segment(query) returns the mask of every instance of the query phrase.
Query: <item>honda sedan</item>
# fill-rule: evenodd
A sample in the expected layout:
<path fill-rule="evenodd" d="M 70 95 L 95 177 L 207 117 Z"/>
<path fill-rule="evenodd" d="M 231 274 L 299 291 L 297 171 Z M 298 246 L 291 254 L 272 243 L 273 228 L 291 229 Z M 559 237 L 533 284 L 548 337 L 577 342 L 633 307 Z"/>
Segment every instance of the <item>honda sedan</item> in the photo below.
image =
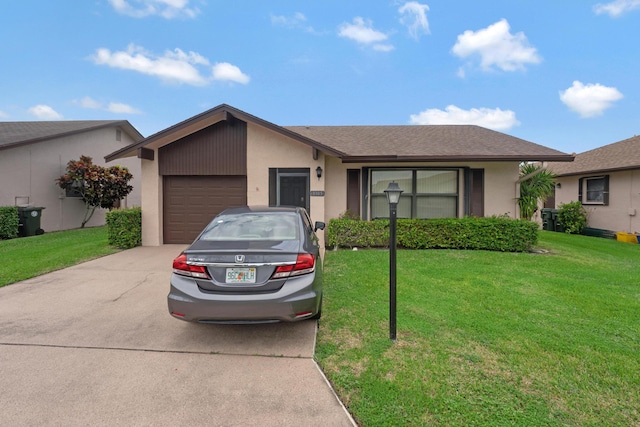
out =
<path fill-rule="evenodd" d="M 204 323 L 266 323 L 320 318 L 322 303 L 322 267 L 319 244 L 316 231 L 326 226 L 321 222 L 312 223 L 305 209 L 297 207 L 239 207 L 225 210 L 213 219 L 191 245 L 173 261 L 168 307 L 171 315 L 181 320 Z"/>

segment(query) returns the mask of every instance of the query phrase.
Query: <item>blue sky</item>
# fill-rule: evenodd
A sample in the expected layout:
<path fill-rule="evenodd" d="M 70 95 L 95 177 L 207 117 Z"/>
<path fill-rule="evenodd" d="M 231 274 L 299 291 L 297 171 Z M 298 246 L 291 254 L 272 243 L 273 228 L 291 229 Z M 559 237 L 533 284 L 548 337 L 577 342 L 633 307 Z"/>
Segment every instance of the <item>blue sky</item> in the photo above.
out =
<path fill-rule="evenodd" d="M 475 0 L 398 1 L 394 0 L 253 1 L 181 0 L 25 0 L 6 2 L 0 15 L 0 121 L 127 119 L 146 137 L 223 102 L 279 125 L 477 124 L 569 153 L 578 153 L 640 134 L 640 0 L 501 0 L 482 2 Z"/>

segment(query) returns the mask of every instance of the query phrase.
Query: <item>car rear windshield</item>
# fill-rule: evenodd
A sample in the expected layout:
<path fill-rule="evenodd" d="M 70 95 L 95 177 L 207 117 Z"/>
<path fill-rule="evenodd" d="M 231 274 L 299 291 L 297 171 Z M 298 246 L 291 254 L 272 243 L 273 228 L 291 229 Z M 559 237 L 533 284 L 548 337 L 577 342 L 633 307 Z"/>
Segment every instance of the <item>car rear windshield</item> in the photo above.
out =
<path fill-rule="evenodd" d="M 298 218 L 295 213 L 280 213 L 249 213 L 233 215 L 221 215 L 214 220 L 203 233 L 200 239 L 211 241 L 229 241 L 250 240 L 255 241 L 278 240 L 297 240 L 299 231 Z"/>

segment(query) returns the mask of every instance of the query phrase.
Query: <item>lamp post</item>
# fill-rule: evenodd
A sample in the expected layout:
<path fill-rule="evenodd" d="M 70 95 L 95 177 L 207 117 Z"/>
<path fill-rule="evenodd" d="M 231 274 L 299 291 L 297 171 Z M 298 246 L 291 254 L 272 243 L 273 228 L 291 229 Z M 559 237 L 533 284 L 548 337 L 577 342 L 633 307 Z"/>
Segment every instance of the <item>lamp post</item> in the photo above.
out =
<path fill-rule="evenodd" d="M 388 200 L 390 211 L 390 296 L 390 339 L 395 342 L 396 340 L 396 227 L 397 207 L 401 194 L 403 191 L 395 181 L 392 181 L 384 191 Z"/>

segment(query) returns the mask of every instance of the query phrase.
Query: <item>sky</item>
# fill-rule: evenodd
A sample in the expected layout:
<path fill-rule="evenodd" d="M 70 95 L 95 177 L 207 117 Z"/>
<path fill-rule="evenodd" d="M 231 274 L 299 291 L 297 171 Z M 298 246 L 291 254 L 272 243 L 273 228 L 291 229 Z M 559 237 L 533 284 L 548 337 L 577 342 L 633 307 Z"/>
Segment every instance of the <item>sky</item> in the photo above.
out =
<path fill-rule="evenodd" d="M 146 137 L 223 103 L 281 126 L 476 124 L 568 153 L 580 153 L 640 134 L 640 0 L 501 0 L 489 1 L 467 0 L 271 0 L 22 0 L 3 3 L 0 10 L 0 121 L 79 120 L 127 120 Z"/>

